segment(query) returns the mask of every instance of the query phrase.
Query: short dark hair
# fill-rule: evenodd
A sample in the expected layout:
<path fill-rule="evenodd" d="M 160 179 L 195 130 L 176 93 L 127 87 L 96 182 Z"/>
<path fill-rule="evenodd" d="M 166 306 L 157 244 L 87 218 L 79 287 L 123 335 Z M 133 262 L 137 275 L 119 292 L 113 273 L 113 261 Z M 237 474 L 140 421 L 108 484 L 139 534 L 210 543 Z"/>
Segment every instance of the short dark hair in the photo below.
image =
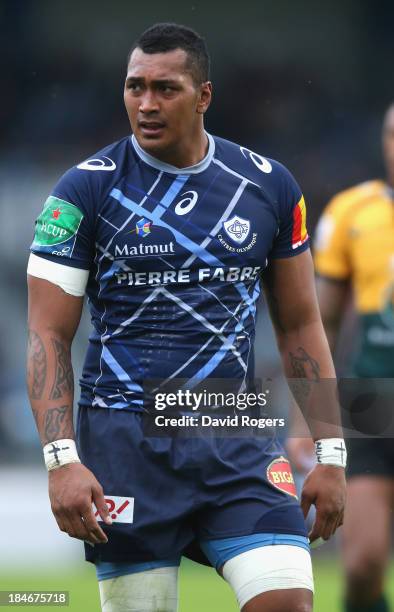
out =
<path fill-rule="evenodd" d="M 210 66 L 210 60 L 205 40 L 195 31 L 185 26 L 173 23 L 158 23 L 149 28 L 137 39 L 132 47 L 128 56 L 128 64 L 132 53 L 137 48 L 141 49 L 144 53 L 151 54 L 167 52 L 180 48 L 186 52 L 188 57 L 188 67 L 192 74 L 193 80 L 197 85 L 209 80 Z"/>

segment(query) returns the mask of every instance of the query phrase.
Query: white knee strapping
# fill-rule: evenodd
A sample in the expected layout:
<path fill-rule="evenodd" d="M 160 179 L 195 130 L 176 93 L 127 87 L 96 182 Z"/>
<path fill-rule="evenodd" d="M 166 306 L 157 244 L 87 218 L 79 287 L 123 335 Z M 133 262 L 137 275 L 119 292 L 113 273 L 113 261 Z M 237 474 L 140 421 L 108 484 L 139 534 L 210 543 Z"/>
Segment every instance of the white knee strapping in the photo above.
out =
<path fill-rule="evenodd" d="M 313 591 L 313 578 L 311 560 L 309 552 L 300 547 L 288 545 L 275 545 L 256 548 L 240 554 L 226 562 L 223 567 L 223 576 L 233 589 L 236 595 L 240 609 L 253 597 L 267 591 L 274 590 L 300 588 Z"/>
<path fill-rule="evenodd" d="M 101 604 L 103 612 L 177 612 L 178 604 L 178 587 L 177 583 L 178 567 L 164 567 L 104 580 L 99 582 Z"/>

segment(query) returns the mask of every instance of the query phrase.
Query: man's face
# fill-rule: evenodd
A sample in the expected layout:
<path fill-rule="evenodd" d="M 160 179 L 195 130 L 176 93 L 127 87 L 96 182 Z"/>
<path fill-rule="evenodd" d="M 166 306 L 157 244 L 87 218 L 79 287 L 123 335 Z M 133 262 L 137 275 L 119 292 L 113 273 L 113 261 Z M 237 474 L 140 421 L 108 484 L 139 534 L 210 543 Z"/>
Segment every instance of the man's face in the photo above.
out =
<path fill-rule="evenodd" d="M 387 171 L 389 178 L 394 179 L 394 104 L 388 110 L 385 116 L 383 127 L 383 149 L 384 159 Z"/>
<path fill-rule="evenodd" d="M 128 67 L 124 91 L 124 99 L 132 130 L 140 146 L 149 153 L 166 161 L 166 155 L 170 160 L 176 150 L 189 145 L 201 125 L 201 116 L 209 106 L 211 95 L 211 86 L 209 82 L 198 86 L 194 83 L 191 72 L 187 70 L 187 54 L 183 49 L 177 49 L 163 53 L 147 54 L 137 47 L 132 53 Z"/>

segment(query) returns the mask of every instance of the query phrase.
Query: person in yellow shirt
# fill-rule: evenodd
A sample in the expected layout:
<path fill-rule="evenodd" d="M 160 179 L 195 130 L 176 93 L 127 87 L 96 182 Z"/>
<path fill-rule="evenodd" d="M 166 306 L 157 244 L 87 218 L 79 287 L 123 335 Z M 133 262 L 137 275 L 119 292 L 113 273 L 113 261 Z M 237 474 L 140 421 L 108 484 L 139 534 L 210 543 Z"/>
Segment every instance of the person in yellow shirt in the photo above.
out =
<path fill-rule="evenodd" d="M 359 319 L 359 332 L 353 347 L 352 376 L 358 378 L 394 378 L 394 120 L 394 102 L 386 111 L 383 124 L 383 151 L 387 175 L 385 180 L 373 180 L 363 183 L 336 195 L 327 206 L 317 226 L 315 245 L 315 265 L 317 273 L 317 288 L 322 320 L 333 352 L 350 288 L 353 294 L 354 307 Z M 348 499 L 343 530 L 343 555 L 346 579 L 345 612 L 387 612 L 389 608 L 384 593 L 384 575 L 389 556 L 392 519 L 394 507 L 394 441 L 383 434 L 380 438 L 350 438 L 347 442 L 349 454 L 348 487 Z"/>

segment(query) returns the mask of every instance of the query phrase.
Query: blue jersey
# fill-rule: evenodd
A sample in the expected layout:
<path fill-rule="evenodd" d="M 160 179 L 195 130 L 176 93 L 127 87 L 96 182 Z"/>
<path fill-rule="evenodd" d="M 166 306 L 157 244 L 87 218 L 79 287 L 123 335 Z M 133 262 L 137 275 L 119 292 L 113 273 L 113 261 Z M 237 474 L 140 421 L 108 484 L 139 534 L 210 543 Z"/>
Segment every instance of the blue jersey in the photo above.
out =
<path fill-rule="evenodd" d="M 252 352 L 255 333 L 256 304 L 260 291 L 260 275 L 271 259 L 291 257 L 309 248 L 305 224 L 305 205 L 300 189 L 292 176 L 281 164 L 220 138 L 209 136 L 209 149 L 205 158 L 195 166 L 179 169 L 161 162 L 144 152 L 133 137 L 126 137 L 66 172 L 55 187 L 36 223 L 36 232 L 31 251 L 38 256 L 69 266 L 90 271 L 87 292 L 93 326 L 81 381 L 81 405 L 118 409 L 142 410 L 144 403 L 143 380 L 185 378 L 190 388 L 208 377 L 244 380 L 251 375 Z"/>

